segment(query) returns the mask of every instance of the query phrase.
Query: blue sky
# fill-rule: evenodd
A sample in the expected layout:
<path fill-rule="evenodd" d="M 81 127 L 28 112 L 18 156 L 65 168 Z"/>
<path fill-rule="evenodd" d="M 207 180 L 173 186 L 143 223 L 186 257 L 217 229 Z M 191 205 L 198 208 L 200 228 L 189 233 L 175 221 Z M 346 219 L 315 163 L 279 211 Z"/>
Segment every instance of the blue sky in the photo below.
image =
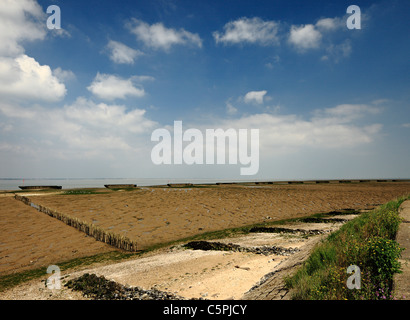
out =
<path fill-rule="evenodd" d="M 182 120 L 184 128 L 260 129 L 260 163 L 258 173 L 252 179 L 409 178 L 410 174 L 409 160 L 410 116 L 410 3 L 406 1 L 239 1 L 134 1 L 61 1 L 7 0 L 0 3 L 0 178 L 112 178 L 205 178 L 244 179 L 239 173 L 239 165 L 153 165 L 150 155 L 153 145 L 151 134 L 157 128 L 172 128 L 174 121 Z M 57 4 L 61 10 L 61 30 L 48 30 L 46 8 Z M 353 4 L 361 8 L 361 29 L 348 29 L 346 8 Z"/>

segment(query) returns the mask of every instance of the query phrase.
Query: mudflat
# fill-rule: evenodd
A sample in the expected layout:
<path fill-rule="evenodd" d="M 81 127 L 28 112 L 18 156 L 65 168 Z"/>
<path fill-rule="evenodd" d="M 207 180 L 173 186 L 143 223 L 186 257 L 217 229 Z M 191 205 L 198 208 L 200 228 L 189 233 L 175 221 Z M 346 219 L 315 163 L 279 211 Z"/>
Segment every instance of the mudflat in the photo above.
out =
<path fill-rule="evenodd" d="M 35 196 L 30 198 L 33 202 L 86 221 L 114 233 L 123 235 L 137 242 L 139 249 L 144 249 L 156 244 L 168 242 L 206 232 L 244 226 L 256 223 L 306 216 L 315 213 L 349 208 L 358 209 L 368 209 L 410 192 L 410 183 L 369 183 L 346 185 L 304 185 L 224 186 L 181 188 L 140 188 L 134 191 L 116 191 L 102 194 Z"/>
<path fill-rule="evenodd" d="M 410 192 L 410 183 L 393 182 L 395 183 L 375 183 L 324 185 L 277 185 L 255 186 L 222 186 L 183 188 L 141 188 L 131 191 L 115 191 L 98 194 L 86 194 L 64 195 L 60 194 L 29 196 L 33 202 L 80 219 L 114 233 L 123 235 L 137 241 L 139 249 L 144 249 L 156 244 L 168 242 L 206 232 L 265 222 L 305 216 L 315 213 L 348 208 L 359 209 L 368 209 Z"/>
<path fill-rule="evenodd" d="M 0 275 L 9 274 L 55 264 L 59 262 L 110 251 L 115 249 L 82 233 L 73 228 L 69 227 L 62 222 L 37 211 L 37 210 L 22 203 L 9 196 L 10 197 L 0 197 Z"/>
<path fill-rule="evenodd" d="M 304 217 L 317 213 L 322 213 L 344 209 L 367 210 L 410 193 L 410 182 L 388 182 L 376 183 L 365 183 L 339 184 L 258 185 L 229 185 L 191 186 L 187 188 L 153 187 L 136 188 L 131 190 L 109 190 L 105 189 L 67 194 L 63 191 L 48 193 L 40 192 L 25 194 L 32 202 L 82 220 L 108 231 L 125 236 L 138 242 L 139 249 L 145 249 L 157 244 L 170 242 L 206 232 L 292 218 Z M 1 196 L 0 204 L 0 274 L 4 274 L 42 267 L 73 259 L 116 249 L 93 238 L 9 196 Z M 164 282 L 163 289 L 171 289 L 170 284 L 160 277 L 162 273 L 158 271 L 149 273 L 145 270 L 137 277 L 131 277 L 139 281 L 131 285 L 142 285 L 148 287 Z M 227 256 L 214 265 L 220 266 L 220 263 L 237 264 L 240 268 L 233 268 L 234 272 L 247 272 L 253 262 L 238 259 L 247 259 L 253 255 L 232 253 L 234 260 L 226 262 Z M 269 258 L 258 257 L 252 270 L 257 270 L 266 264 L 254 277 L 258 279 L 274 265 Z M 197 267 L 197 274 L 202 274 L 203 266 L 209 264 L 209 258 L 223 256 L 219 253 L 206 253 L 206 262 L 195 260 L 190 273 Z M 210 288 L 200 288 L 196 285 L 189 290 L 185 289 L 188 296 L 200 297 L 202 291 L 213 292 Z M 170 251 L 172 257 L 185 254 L 185 260 L 195 257 L 191 251 L 181 253 Z M 272 244 L 275 238 L 263 236 L 261 245 Z M 130 275 L 124 274 L 117 278 L 126 284 L 130 281 Z M 223 294 L 219 292 L 218 297 L 229 297 L 230 292 Z M 159 265 L 163 265 L 171 256 L 167 256 Z M 252 276 L 247 286 L 256 281 Z M 279 263 L 283 257 L 278 257 L 274 260 Z M 277 243 L 282 246 L 286 243 L 281 240 Z M 170 269 L 165 269 L 164 274 L 168 275 Z M 254 246 L 259 237 L 252 240 Z"/>

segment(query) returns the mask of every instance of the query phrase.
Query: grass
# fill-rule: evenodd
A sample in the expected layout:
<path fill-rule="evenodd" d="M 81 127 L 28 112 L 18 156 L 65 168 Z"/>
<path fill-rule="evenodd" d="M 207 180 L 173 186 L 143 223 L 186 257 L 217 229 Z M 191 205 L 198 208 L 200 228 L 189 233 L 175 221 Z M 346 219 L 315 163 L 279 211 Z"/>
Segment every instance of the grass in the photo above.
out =
<path fill-rule="evenodd" d="M 83 195 L 95 194 L 99 193 L 94 190 L 85 190 L 79 189 L 77 190 L 71 190 L 65 191 L 60 195 Z"/>
<path fill-rule="evenodd" d="M 102 189 L 100 188 L 96 189 L 90 188 L 87 188 L 83 189 L 75 189 L 67 190 L 60 194 L 61 195 L 81 195 L 100 194 L 104 194 L 110 192 L 110 189 Z"/>
<path fill-rule="evenodd" d="M 286 279 L 286 286 L 292 290 L 292 298 L 300 300 L 366 300 L 393 299 L 392 290 L 393 277 L 395 273 L 401 272 L 398 260 L 403 250 L 395 240 L 396 234 L 401 221 L 398 214 L 398 209 L 403 200 L 410 199 L 410 195 L 390 202 L 370 212 L 364 213 L 343 225 L 340 229 L 330 235 L 316 247 L 304 264 L 295 274 Z M 350 276 L 347 272 L 347 268 L 351 265 L 357 265 L 360 269 L 360 289 L 347 289 L 347 281 Z"/>

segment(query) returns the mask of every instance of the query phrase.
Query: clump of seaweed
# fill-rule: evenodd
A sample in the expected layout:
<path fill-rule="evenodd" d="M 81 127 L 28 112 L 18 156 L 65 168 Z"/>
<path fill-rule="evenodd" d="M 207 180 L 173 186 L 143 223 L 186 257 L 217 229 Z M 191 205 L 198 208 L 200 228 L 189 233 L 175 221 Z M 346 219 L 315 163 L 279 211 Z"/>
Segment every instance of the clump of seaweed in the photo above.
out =
<path fill-rule="evenodd" d="M 65 284 L 66 287 L 75 291 L 81 291 L 84 297 L 90 298 L 96 300 L 186 300 L 185 298 L 171 293 L 155 289 L 146 290 L 139 287 L 127 287 L 111 280 L 109 280 L 102 276 L 98 276 L 94 274 L 87 273 L 77 278 L 69 281 Z"/>

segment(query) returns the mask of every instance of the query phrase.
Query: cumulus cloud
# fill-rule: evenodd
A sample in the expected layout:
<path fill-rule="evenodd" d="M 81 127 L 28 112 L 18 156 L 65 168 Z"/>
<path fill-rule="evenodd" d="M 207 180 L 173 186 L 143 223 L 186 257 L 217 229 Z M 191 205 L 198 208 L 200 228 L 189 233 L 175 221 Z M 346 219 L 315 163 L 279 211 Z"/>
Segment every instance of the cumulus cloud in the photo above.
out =
<path fill-rule="evenodd" d="M 310 24 L 299 26 L 292 26 L 290 32 L 288 41 L 298 49 L 298 50 L 303 51 L 310 49 L 319 48 L 322 37 L 322 34 L 316 29 L 314 25 Z"/>
<path fill-rule="evenodd" d="M 50 67 L 46 65 L 40 65 L 35 59 L 23 54 L 15 58 L 0 57 L 0 94 L 4 97 L 10 99 L 22 101 L 33 100 L 39 100 L 51 102 L 60 100 L 66 95 L 66 89 L 64 84 L 60 82 L 58 78 L 53 73 Z"/>
<path fill-rule="evenodd" d="M 322 18 L 317 21 L 316 24 L 296 25 L 292 25 L 288 37 L 288 42 L 297 50 L 302 53 L 312 49 L 325 48 L 326 52 L 327 53 L 320 58 L 325 61 L 330 60 L 337 63 L 343 58 L 350 56 L 352 49 L 351 43 L 349 39 L 345 39 L 341 44 L 334 44 L 332 39 L 335 32 L 343 30 L 345 23 L 343 19 L 338 17 L 334 18 Z"/>
<path fill-rule="evenodd" d="M 53 74 L 59 81 L 64 82 L 70 81 L 76 79 L 76 77 L 74 73 L 70 70 L 63 70 L 62 68 L 58 67 L 57 68 L 53 70 Z"/>
<path fill-rule="evenodd" d="M 96 77 L 91 84 L 87 89 L 99 98 L 106 100 L 123 99 L 127 98 L 129 96 L 142 97 L 146 94 L 143 88 L 137 88 L 133 82 L 133 78 L 124 79 L 115 75 L 97 73 Z"/>
<path fill-rule="evenodd" d="M 46 35 L 46 16 L 41 7 L 35 0 L 21 0 L 17 1 L 13 0 L 1 0 L 0 5 L 0 56 L 16 56 L 25 52 L 20 42 L 28 41 L 43 40 Z"/>
<path fill-rule="evenodd" d="M 17 105 L 12 104 L 4 102 L 3 102 L 1 103 L 0 104 L 0 111 L 6 118 L 11 119 L 16 119 L 20 118 L 21 119 L 34 119 L 36 115 L 36 113 L 34 109 L 28 108 L 24 108 Z"/>
<path fill-rule="evenodd" d="M 318 20 L 316 24 L 316 27 L 322 31 L 334 31 L 344 26 L 343 20 L 337 17 L 335 18 L 323 18 Z"/>
<path fill-rule="evenodd" d="M 231 128 L 239 130 L 244 128 L 260 130 L 260 139 L 261 155 L 267 156 L 282 153 L 296 152 L 306 148 L 327 150 L 331 149 L 352 148 L 358 147 L 375 141 L 382 130 L 382 125 L 377 123 L 367 124 L 357 120 L 379 113 L 380 109 L 367 105 L 342 104 L 331 108 L 320 109 L 316 110 L 310 118 L 305 118 L 295 114 L 280 115 L 282 114 L 261 113 L 249 115 L 245 115 L 239 118 L 222 119 L 218 122 L 214 122 L 207 127 L 213 127 L 226 129 Z"/>
<path fill-rule="evenodd" d="M 70 71 L 57 68 L 52 71 L 48 65 L 40 65 L 35 59 L 24 54 L 25 50 L 23 46 L 26 42 L 42 40 L 47 36 L 46 19 L 47 17 L 42 8 L 35 0 L 23 0 L 19 1 L 7 0 L 0 1 L 0 93 L 3 99 L 24 102 L 32 102 L 37 101 L 54 102 L 60 100 L 65 96 L 67 91 L 65 86 L 62 82 L 73 78 L 74 74 Z"/>
<path fill-rule="evenodd" d="M 114 62 L 120 64 L 133 64 L 135 60 L 136 59 L 143 54 L 140 50 L 136 50 L 129 47 L 122 43 L 116 41 L 110 40 L 108 44 L 107 45 L 107 49 L 111 50 L 110 51 L 110 59 Z"/>
<path fill-rule="evenodd" d="M 39 150 L 44 151 L 49 149 L 48 156 L 59 155 L 64 157 L 81 158 L 85 157 L 84 151 L 91 157 L 97 157 L 106 154 L 108 150 L 119 150 L 125 152 L 134 152 L 142 145 L 138 145 L 137 140 L 140 135 L 148 134 L 157 123 L 147 118 L 145 110 L 136 108 L 131 109 L 122 105 L 99 103 L 80 97 L 71 104 L 60 108 L 51 109 L 42 107 L 38 105 L 29 108 L 11 104 L 0 103 L 0 119 L 13 123 L 13 127 L 8 130 L 14 135 L 15 143 L 12 150 L 24 150 L 39 157 Z M 34 139 L 27 139 L 23 133 L 29 132 Z"/>
<path fill-rule="evenodd" d="M 279 42 L 278 33 L 279 23 L 272 21 L 265 21 L 257 17 L 252 18 L 242 18 L 225 24 L 223 33 L 215 31 L 213 34 L 216 43 L 233 44 L 248 43 L 264 45 L 278 44 Z"/>
<path fill-rule="evenodd" d="M 65 106 L 65 116 L 76 123 L 91 127 L 98 128 L 98 130 L 121 130 L 125 128 L 125 130 L 134 133 L 140 133 L 153 126 L 154 122 L 145 118 L 146 111 L 142 109 L 134 109 L 127 111 L 126 107 L 122 105 L 110 105 L 103 103 L 99 103 L 97 104 L 80 96 L 72 105 Z"/>
<path fill-rule="evenodd" d="M 262 104 L 264 100 L 264 98 L 267 93 L 266 89 L 261 91 L 251 91 L 246 94 L 244 98 L 244 102 L 247 103 L 253 103 Z"/>
<path fill-rule="evenodd" d="M 177 45 L 191 45 L 196 46 L 200 48 L 202 47 L 202 41 L 198 34 L 189 32 L 182 28 L 178 30 L 170 28 L 165 27 L 162 23 L 157 23 L 150 25 L 145 22 L 136 19 L 132 19 L 132 21 L 127 24 L 128 29 L 136 36 L 137 40 L 141 41 L 146 46 L 154 49 L 158 49 L 169 50 L 172 46 Z"/>

